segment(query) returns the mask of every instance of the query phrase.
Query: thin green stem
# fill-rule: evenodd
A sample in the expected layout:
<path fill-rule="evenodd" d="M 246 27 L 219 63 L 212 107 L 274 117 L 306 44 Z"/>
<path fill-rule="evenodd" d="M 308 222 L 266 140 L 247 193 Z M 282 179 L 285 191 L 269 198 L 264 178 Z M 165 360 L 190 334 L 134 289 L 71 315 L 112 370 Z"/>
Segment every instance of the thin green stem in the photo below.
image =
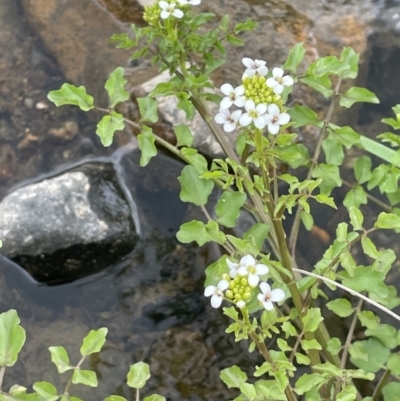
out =
<path fill-rule="evenodd" d="M 391 373 L 391 372 L 388 368 L 382 376 L 377 385 L 373 393 L 372 397 L 373 401 L 379 401 L 379 399 L 380 399 L 383 387 L 386 385 L 390 377 Z"/>
<path fill-rule="evenodd" d="M 136 401 L 140 401 L 140 397 L 138 396 L 140 396 L 140 392 L 139 388 L 136 388 Z"/>
<path fill-rule="evenodd" d="M 339 93 L 340 88 L 342 80 L 339 78 L 334 91 L 329 108 L 328 109 L 327 115 L 324 121 L 314 154 L 311 165 L 308 172 L 306 180 L 309 180 L 312 176 L 314 169 L 318 162 L 319 157 L 321 152 L 323 142 L 326 136 L 328 126 L 331 121 L 335 107 L 336 103 L 336 99 Z M 292 227 L 289 238 L 289 249 L 294 260 L 295 252 L 297 241 L 300 225 L 301 218 L 300 217 L 302 209 L 301 205 L 298 205 Z"/>

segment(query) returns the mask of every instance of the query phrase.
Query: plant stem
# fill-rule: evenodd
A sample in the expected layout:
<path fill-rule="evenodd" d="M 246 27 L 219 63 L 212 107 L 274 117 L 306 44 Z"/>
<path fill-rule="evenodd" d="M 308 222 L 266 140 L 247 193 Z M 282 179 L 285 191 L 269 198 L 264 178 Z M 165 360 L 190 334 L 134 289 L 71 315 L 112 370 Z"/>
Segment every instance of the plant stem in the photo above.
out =
<path fill-rule="evenodd" d="M 0 393 L 2 390 L 2 385 L 4 377 L 6 367 L 4 366 L 3 365 L 0 369 Z"/>
<path fill-rule="evenodd" d="M 140 401 L 140 396 L 139 398 L 140 393 L 139 388 L 136 388 L 136 401 Z"/>
<path fill-rule="evenodd" d="M 373 401 L 379 401 L 383 387 L 385 386 L 387 382 L 390 377 L 391 373 L 391 372 L 388 368 L 382 376 L 377 385 L 373 393 L 372 397 Z"/>
<path fill-rule="evenodd" d="M 307 175 L 306 180 L 309 180 L 312 176 L 313 171 L 318 161 L 322 147 L 322 144 L 326 136 L 327 129 L 331 121 L 334 110 L 335 109 L 336 99 L 339 93 L 340 87 L 342 82 L 342 78 L 339 78 L 335 88 L 327 114 L 322 127 L 321 131 L 314 154 L 310 168 Z M 300 226 L 300 215 L 303 208 L 299 205 L 298 205 L 295 216 L 291 231 L 289 238 L 289 247 L 291 254 L 294 259 L 296 245 Z"/>

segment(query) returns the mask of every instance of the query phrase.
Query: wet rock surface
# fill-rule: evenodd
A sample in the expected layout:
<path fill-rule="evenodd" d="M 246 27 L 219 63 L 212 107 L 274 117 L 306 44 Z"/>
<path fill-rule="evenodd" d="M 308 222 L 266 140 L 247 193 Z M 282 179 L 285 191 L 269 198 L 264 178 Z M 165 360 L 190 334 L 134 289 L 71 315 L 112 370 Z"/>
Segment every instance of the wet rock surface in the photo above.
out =
<path fill-rule="evenodd" d="M 4 243 L 2 254 L 18 262 L 24 267 L 38 280 L 52 283 L 66 281 L 84 276 L 100 270 L 132 250 L 137 237 L 130 207 L 118 183 L 112 165 L 92 163 L 49 179 L 27 185 L 17 189 L 5 197 L 0 204 L 0 235 Z"/>

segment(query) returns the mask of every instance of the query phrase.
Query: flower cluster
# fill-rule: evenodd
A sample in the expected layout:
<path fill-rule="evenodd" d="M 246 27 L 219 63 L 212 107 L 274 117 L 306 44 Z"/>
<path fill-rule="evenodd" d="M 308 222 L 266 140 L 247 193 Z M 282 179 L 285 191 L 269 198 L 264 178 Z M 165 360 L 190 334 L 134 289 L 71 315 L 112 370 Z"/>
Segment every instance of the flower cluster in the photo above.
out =
<path fill-rule="evenodd" d="M 224 298 L 236 304 L 237 307 L 241 308 L 245 307 L 247 301 L 251 299 L 257 290 L 258 285 L 260 291 L 257 295 L 257 298 L 266 310 L 271 310 L 274 308 L 273 303 L 282 301 L 285 297 L 285 292 L 281 289 L 277 289 L 271 290 L 270 285 L 266 282 L 260 282 L 260 276 L 266 275 L 270 270 L 266 265 L 258 263 L 253 256 L 247 255 L 242 257 L 239 263 L 233 262 L 228 259 L 226 261 L 229 268 L 229 274 L 224 274 L 223 277 L 216 286 L 212 285 L 207 286 L 204 293 L 206 297 L 211 297 L 211 304 L 214 308 L 218 308 L 221 304 Z"/>
<path fill-rule="evenodd" d="M 225 132 L 231 132 L 238 126 L 246 127 L 252 124 L 258 129 L 263 130 L 266 126 L 269 132 L 274 135 L 278 134 L 281 126 L 287 124 L 291 117 L 283 111 L 283 102 L 281 96 L 285 86 L 292 86 L 294 82 L 292 77 L 283 75 L 284 71 L 280 68 L 273 68 L 271 77 L 267 78 L 268 70 L 265 60 L 253 60 L 249 58 L 243 58 L 242 62 L 246 68 L 242 78 L 242 85 L 235 88 L 230 84 L 226 83 L 221 86 L 221 90 L 225 97 L 221 100 L 219 113 L 215 117 L 215 121 L 219 124 L 223 124 L 223 128 Z M 228 110 L 234 105 L 239 109 L 232 111 Z M 245 111 L 239 110 L 244 107 Z"/>
<path fill-rule="evenodd" d="M 158 4 L 161 11 L 160 16 L 162 19 L 166 19 L 172 16 L 179 19 L 183 17 L 184 15 L 183 11 L 179 7 L 190 5 L 199 5 L 201 2 L 201 0 L 172 0 L 164 1 L 166 0 L 161 0 Z"/>

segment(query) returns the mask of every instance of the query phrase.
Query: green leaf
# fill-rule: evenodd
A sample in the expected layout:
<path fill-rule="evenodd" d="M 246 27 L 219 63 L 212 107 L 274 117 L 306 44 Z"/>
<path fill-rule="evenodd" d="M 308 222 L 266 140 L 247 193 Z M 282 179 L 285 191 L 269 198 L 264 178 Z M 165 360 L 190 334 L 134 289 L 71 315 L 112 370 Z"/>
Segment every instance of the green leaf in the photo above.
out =
<path fill-rule="evenodd" d="M 362 292 L 365 291 L 377 294 L 379 296 L 383 297 L 387 297 L 388 293 L 388 288 L 384 283 L 385 275 L 370 268 L 372 267 L 358 266 L 355 271 L 353 277 L 346 277 L 348 276 L 347 272 L 340 273 L 344 276 L 343 285 L 352 289 L 358 292 Z"/>
<path fill-rule="evenodd" d="M 379 326 L 380 318 L 371 311 L 364 310 L 364 311 L 359 312 L 358 311 L 357 316 L 360 321 L 361 325 L 368 328 L 369 329 L 377 329 Z"/>
<path fill-rule="evenodd" d="M 304 57 L 305 53 L 305 50 L 304 45 L 301 41 L 300 43 L 298 43 L 289 50 L 288 58 L 283 66 L 284 69 L 296 74 L 298 66 L 302 61 Z"/>
<path fill-rule="evenodd" d="M 121 114 L 114 112 L 116 111 L 111 111 L 109 115 L 104 115 L 97 125 L 96 133 L 100 138 L 103 146 L 109 146 L 112 144 L 113 138 L 115 131 L 124 129 L 124 118 Z"/>
<path fill-rule="evenodd" d="M 180 147 L 185 146 L 190 148 L 192 146 L 193 142 L 194 139 L 190 130 L 188 126 L 186 125 L 178 125 L 174 128 L 177 139 L 177 145 L 175 146 Z"/>
<path fill-rule="evenodd" d="M 358 73 L 358 68 L 359 54 L 355 52 L 353 48 L 349 47 L 344 47 L 341 53 L 340 59 L 345 62 L 346 62 L 347 68 L 340 73 L 341 78 L 344 79 L 353 79 L 357 77 Z"/>
<path fill-rule="evenodd" d="M 399 147 L 400 145 L 400 135 L 390 132 L 385 132 L 385 133 L 378 134 L 376 138 L 381 139 L 382 142 L 387 142 L 393 147 Z M 398 129 L 400 129 L 400 124 L 395 120 L 398 125 L 399 127 Z M 389 119 L 392 120 L 394 119 Z"/>
<path fill-rule="evenodd" d="M 102 401 L 127 401 L 126 398 L 118 395 L 111 395 L 109 396 Z"/>
<path fill-rule="evenodd" d="M 347 68 L 347 64 L 341 60 L 340 60 L 335 56 L 326 56 L 321 58 L 320 58 L 312 65 L 309 68 L 310 74 L 312 71 L 312 75 L 318 76 L 318 77 L 326 75 L 336 75 L 338 74 Z M 311 67 L 311 72 L 310 70 Z"/>
<path fill-rule="evenodd" d="M 346 93 L 341 95 L 339 102 L 340 106 L 350 108 L 355 102 L 364 102 L 377 104 L 380 103 L 378 98 L 376 97 L 374 93 L 364 88 L 356 87 L 351 87 Z"/>
<path fill-rule="evenodd" d="M 228 388 L 239 388 L 241 384 L 246 382 L 247 378 L 247 377 L 246 373 L 241 370 L 237 365 L 233 365 L 233 366 L 221 370 L 220 374 L 220 378 L 225 384 Z"/>
<path fill-rule="evenodd" d="M 83 384 L 92 387 L 97 387 L 98 383 L 97 378 L 95 372 L 94 372 L 90 370 L 82 370 L 78 368 L 75 368 L 73 374 L 72 379 L 72 383 L 77 384 Z"/>
<path fill-rule="evenodd" d="M 182 110 L 186 113 L 186 119 L 191 121 L 194 116 L 195 112 L 195 108 L 189 99 L 190 99 L 190 95 L 188 93 L 184 92 L 180 92 L 177 96 L 178 100 L 177 107 Z"/>
<path fill-rule="evenodd" d="M 328 309 L 332 311 L 337 315 L 341 317 L 346 317 L 351 315 L 354 311 L 354 309 L 348 300 L 344 298 L 339 298 L 334 300 L 327 303 L 326 305 Z"/>
<path fill-rule="evenodd" d="M 203 173 L 207 172 L 207 161 L 203 155 L 199 154 L 197 150 L 192 148 L 185 148 L 185 147 L 181 149 L 182 156 L 183 155 L 188 162 L 190 164 L 197 170 L 199 174 L 203 174 Z M 204 178 L 206 177 L 202 177 L 200 178 Z"/>
<path fill-rule="evenodd" d="M 262 249 L 263 244 L 267 237 L 270 230 L 270 228 L 267 224 L 263 223 L 254 223 L 248 231 L 243 234 L 243 239 L 248 240 L 250 237 L 254 239 L 255 244 L 259 251 Z"/>
<path fill-rule="evenodd" d="M 322 374 L 316 373 L 309 374 L 305 373 L 296 381 L 295 386 L 295 391 L 298 395 L 302 395 L 312 389 L 317 387 L 326 380 Z"/>
<path fill-rule="evenodd" d="M 137 98 L 137 100 L 139 108 L 141 118 L 140 121 L 145 122 L 149 122 L 154 123 L 158 121 L 158 102 L 154 99 L 150 97 L 145 97 L 143 98 Z"/>
<path fill-rule="evenodd" d="M 290 116 L 292 121 L 294 122 L 293 127 L 296 128 L 306 125 L 312 125 L 316 126 L 321 127 L 323 123 L 315 112 L 309 108 L 305 106 L 301 105 L 297 105 L 287 111 Z"/>
<path fill-rule="evenodd" d="M 321 163 L 314 168 L 312 175 L 313 178 L 322 178 L 322 182 L 320 188 L 322 194 L 329 195 L 334 187 L 339 187 L 342 185 L 342 181 L 340 177 L 339 167 L 334 165 L 329 164 Z"/>
<path fill-rule="evenodd" d="M 302 341 L 301 339 L 301 344 L 304 351 L 307 351 L 311 349 L 322 350 L 322 348 L 320 344 L 317 340 L 313 339 L 311 340 L 307 340 L 303 339 Z"/>
<path fill-rule="evenodd" d="M 359 134 L 352 129 L 352 128 L 348 126 L 343 126 L 345 127 L 339 127 L 331 128 L 332 130 L 330 134 L 332 137 L 338 140 L 348 149 L 352 147 L 352 146 L 356 144 L 360 144 L 360 134 Z"/>
<path fill-rule="evenodd" d="M 378 340 L 374 338 L 367 339 L 369 340 L 359 342 L 362 346 L 366 352 L 367 360 L 357 359 L 352 356 L 349 360 L 357 367 L 362 369 L 367 372 L 375 373 L 383 367 L 387 361 L 390 354 L 390 350 L 386 347 Z"/>
<path fill-rule="evenodd" d="M 69 358 L 67 352 L 64 347 L 60 346 L 53 346 L 48 348 L 50 352 L 52 361 L 56 366 L 59 373 L 63 373 L 69 370 L 74 369 L 74 367 L 69 364 Z"/>
<path fill-rule="evenodd" d="M 309 231 L 313 228 L 314 224 L 314 220 L 311 214 L 306 212 L 303 210 L 302 210 L 300 215 L 302 223 L 304 224 L 305 228 Z"/>
<path fill-rule="evenodd" d="M 388 324 L 381 324 L 378 328 L 374 329 L 368 329 L 365 331 L 365 335 L 377 338 L 380 341 L 388 348 L 390 349 L 394 349 L 397 345 L 396 334 L 397 336 L 397 330 L 392 326 Z"/>
<path fill-rule="evenodd" d="M 217 222 L 227 227 L 235 227 L 236 220 L 240 214 L 240 210 L 247 198 L 247 194 L 234 191 L 225 191 L 220 198 L 216 206 L 215 210 L 218 217 Z"/>
<path fill-rule="evenodd" d="M 384 400 L 385 401 L 400 401 L 400 396 L 399 398 L 400 390 L 400 383 L 396 382 L 392 381 L 394 382 L 390 382 L 383 387 L 382 392 Z"/>
<path fill-rule="evenodd" d="M 190 222 L 182 224 L 180 227 L 180 229 L 176 235 L 178 240 L 183 243 L 189 243 L 193 241 L 197 242 L 201 247 L 204 243 L 212 241 L 222 244 L 225 242 L 226 238 L 224 234 L 220 231 L 218 227 L 218 223 L 211 221 L 206 224 L 202 223 L 204 222 L 194 220 Z"/>
<path fill-rule="evenodd" d="M 149 365 L 141 361 L 135 364 L 131 365 L 127 377 L 127 383 L 130 388 L 140 389 L 144 387 L 147 381 L 151 377 Z"/>
<path fill-rule="evenodd" d="M 220 281 L 223 274 L 227 274 L 229 273 L 229 269 L 226 261 L 227 257 L 228 256 L 224 255 L 215 262 L 209 265 L 205 270 L 206 278 L 204 285 L 206 287 L 210 285 L 216 285 Z M 229 260 L 233 261 L 232 259 Z"/>
<path fill-rule="evenodd" d="M 320 203 L 323 204 L 325 204 L 335 209 L 337 209 L 337 207 L 333 198 L 323 194 L 318 194 L 320 195 L 315 196 L 315 200 Z"/>
<path fill-rule="evenodd" d="M 332 83 L 328 76 L 323 76 L 319 77 L 315 76 L 307 76 L 305 77 L 300 79 L 300 81 L 304 83 L 313 89 L 319 92 L 326 98 L 327 98 L 331 97 L 334 92 L 331 88 L 332 84 Z"/>
<path fill-rule="evenodd" d="M 371 159 L 367 156 L 360 156 L 355 162 L 353 166 L 355 174 L 355 177 L 359 184 L 362 184 L 369 181 L 370 180 L 372 175 L 371 170 L 372 164 Z"/>
<path fill-rule="evenodd" d="M 371 257 L 371 258 L 376 259 L 380 256 L 376 247 L 373 243 L 372 240 L 365 235 L 363 235 L 361 239 L 361 243 L 364 253 Z"/>
<path fill-rule="evenodd" d="M 387 363 L 387 368 L 391 370 L 395 375 L 400 375 L 400 355 L 398 354 L 393 354 L 389 356 Z"/>
<path fill-rule="evenodd" d="M 99 352 L 103 346 L 106 340 L 106 336 L 108 332 L 107 328 L 104 327 L 97 330 L 91 330 L 87 336 L 83 339 L 83 343 L 80 349 L 81 356 L 86 356 L 95 353 Z"/>
<path fill-rule="evenodd" d="M 229 44 L 231 44 L 233 46 L 242 46 L 244 44 L 243 40 L 240 39 L 233 34 L 228 34 L 226 38 Z"/>
<path fill-rule="evenodd" d="M 358 208 L 354 206 L 350 206 L 348 211 L 349 213 L 350 221 L 355 231 L 356 230 L 363 230 L 363 226 L 362 228 L 364 218 L 361 212 Z"/>
<path fill-rule="evenodd" d="M 358 208 L 362 204 L 367 204 L 367 195 L 362 186 L 358 185 L 356 185 L 347 193 L 344 200 L 343 201 L 343 205 L 347 208 L 354 207 Z"/>
<path fill-rule="evenodd" d="M 281 370 L 279 370 L 274 373 L 274 374 L 276 381 L 278 385 L 279 390 L 283 393 L 285 389 L 288 385 L 289 383 L 289 379 L 286 372 Z"/>
<path fill-rule="evenodd" d="M 395 166 L 400 166 L 400 155 L 394 150 L 378 142 L 364 136 L 360 136 L 360 141 L 355 145 L 382 159 Z"/>
<path fill-rule="evenodd" d="M 117 67 L 110 75 L 109 79 L 105 82 L 105 88 L 107 91 L 110 98 L 110 107 L 114 107 L 117 103 L 123 102 L 129 99 L 129 93 L 125 89 L 125 85 L 127 82 L 124 77 L 124 69 L 121 67 Z"/>
<path fill-rule="evenodd" d="M 342 347 L 342 345 L 339 338 L 335 337 L 332 338 L 327 341 L 327 351 L 331 353 L 333 355 L 338 355 Z"/>
<path fill-rule="evenodd" d="M 185 166 L 179 178 L 178 179 L 181 185 L 180 199 L 184 202 L 189 202 L 199 206 L 206 205 L 208 198 L 212 191 L 214 186 L 214 182 L 199 177 L 198 171 L 192 166 Z"/>
<path fill-rule="evenodd" d="M 305 355 L 298 352 L 296 352 L 295 357 L 298 364 L 309 365 L 310 365 L 311 362 L 309 358 Z"/>
<path fill-rule="evenodd" d="M 19 353 L 24 345 L 26 337 L 24 329 L 19 325 L 20 321 L 16 310 L 12 309 L 0 314 L 0 366 L 4 367 L 8 366 L 12 366 L 17 362 Z"/>
<path fill-rule="evenodd" d="M 375 228 L 386 229 L 400 229 L 400 216 L 398 216 L 392 213 L 388 213 L 382 212 L 378 215 L 378 218 L 374 225 Z"/>
<path fill-rule="evenodd" d="M 308 331 L 313 332 L 318 329 L 319 323 L 323 321 L 323 317 L 321 316 L 321 312 L 320 308 L 309 308 L 305 316 L 301 318 L 304 326 L 304 331 Z"/>
<path fill-rule="evenodd" d="M 152 129 L 146 126 L 142 126 L 141 134 L 138 135 L 138 139 L 139 147 L 141 151 L 140 166 L 143 167 L 147 165 L 151 159 L 153 157 L 157 155 L 157 149 L 155 145 L 156 136 L 153 133 Z"/>
<path fill-rule="evenodd" d="M 326 158 L 326 160 L 328 164 L 332 164 L 338 166 L 342 164 L 344 157 L 343 147 L 341 142 L 337 140 L 332 137 L 329 137 L 323 141 L 322 145 Z"/>
<path fill-rule="evenodd" d="M 61 88 L 62 89 L 50 91 L 47 96 L 49 100 L 53 102 L 57 107 L 64 105 L 73 105 L 78 106 L 81 110 L 86 111 L 90 110 L 94 108 L 94 101 L 93 97 L 87 94 L 84 86 L 77 87 L 68 83 L 64 83 Z"/>
<path fill-rule="evenodd" d="M 43 398 L 44 400 L 49 401 L 55 401 L 61 397 L 57 394 L 57 390 L 51 383 L 43 381 L 44 382 L 37 382 L 33 384 L 33 390 Z"/>
<path fill-rule="evenodd" d="M 243 394 L 248 398 L 246 399 L 250 401 L 254 400 L 257 394 L 255 386 L 253 384 L 245 383 L 241 383 L 239 387 L 240 390 L 242 394 Z"/>
<path fill-rule="evenodd" d="M 163 396 L 157 394 L 153 394 L 153 395 L 148 396 L 143 399 L 143 401 L 166 401 L 166 398 Z"/>
<path fill-rule="evenodd" d="M 357 389 L 352 385 L 347 385 L 342 391 L 337 394 L 336 400 L 339 401 L 353 401 L 357 399 Z"/>

